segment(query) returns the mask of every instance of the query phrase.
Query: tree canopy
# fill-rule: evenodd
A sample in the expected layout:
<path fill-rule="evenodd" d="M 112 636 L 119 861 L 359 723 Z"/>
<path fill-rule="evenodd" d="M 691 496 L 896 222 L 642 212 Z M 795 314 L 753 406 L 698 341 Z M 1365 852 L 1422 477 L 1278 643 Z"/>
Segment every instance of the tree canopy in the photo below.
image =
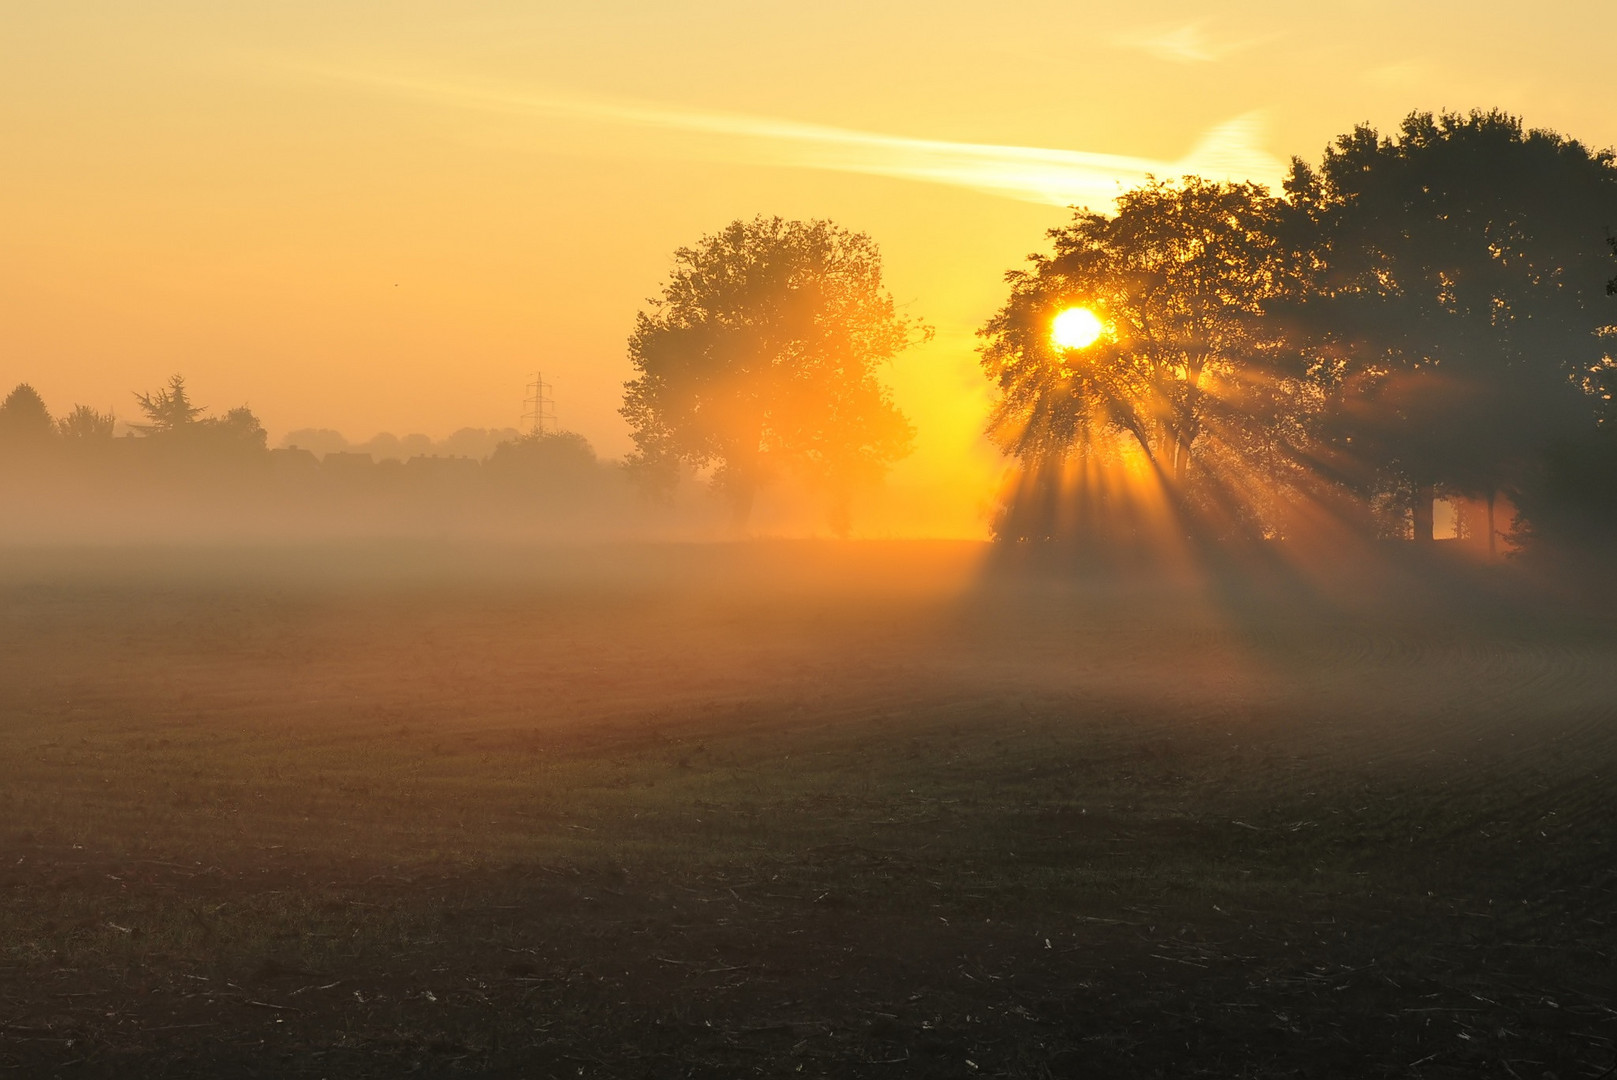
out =
<path fill-rule="evenodd" d="M 1118 455 L 1120 442 L 1141 454 L 1166 485 L 1208 493 L 1221 472 L 1254 466 L 1266 445 L 1266 435 L 1284 415 L 1277 397 L 1288 390 L 1275 376 L 1261 315 L 1264 303 L 1287 287 L 1288 264 L 1277 236 L 1278 203 L 1256 184 L 1210 182 L 1189 176 L 1181 181 L 1155 181 L 1121 196 L 1115 216 L 1080 210 L 1071 225 L 1052 231 L 1054 254 L 1033 256 L 1031 269 L 1009 272 L 1010 300 L 983 329 L 982 363 L 1001 393 L 989 426 L 992 437 L 1025 465 L 1045 464 L 1075 454 L 1093 459 Z M 1095 312 L 1105 331 L 1085 348 L 1062 348 L 1051 336 L 1052 319 L 1074 305 Z"/>
<path fill-rule="evenodd" d="M 1614 381 L 1612 338 L 1617 312 L 1607 293 L 1612 229 L 1617 229 L 1617 173 L 1611 152 L 1594 152 L 1551 131 L 1525 130 L 1518 119 L 1493 111 L 1467 115 L 1413 113 L 1391 138 L 1363 125 L 1331 144 L 1318 170 L 1296 161 L 1287 188 L 1300 242 L 1312 273 L 1294 326 L 1329 376 L 1333 393 L 1322 435 L 1362 483 L 1399 481 L 1418 493 L 1415 533 L 1430 538 L 1429 494 L 1437 489 L 1482 496 L 1519 485 L 1554 438 L 1581 430 L 1609 408 Z"/>
<path fill-rule="evenodd" d="M 487 459 L 487 468 L 491 475 L 510 485 L 523 488 L 537 495 L 550 495 L 557 491 L 574 489 L 582 492 L 596 480 L 600 466 L 593 447 L 584 436 L 569 430 L 550 433 L 529 433 L 499 443 Z"/>
<path fill-rule="evenodd" d="M 871 238 L 824 221 L 793 221 L 763 217 L 734 222 L 691 247 L 675 251 L 673 271 L 658 297 L 637 317 L 628 352 L 638 376 L 627 384 L 623 414 L 634 431 L 633 467 L 666 484 L 681 466 L 712 469 L 712 481 L 729 500 L 738 524 L 747 521 L 757 491 L 778 469 L 792 470 L 830 494 L 833 525 L 845 529 L 847 495 L 853 486 L 877 477 L 911 450 L 913 430 L 878 377 L 877 368 L 931 332 L 900 313 L 883 287 L 880 254 Z"/>
<path fill-rule="evenodd" d="M 153 392 L 135 394 L 137 403 L 147 419 L 145 423 L 131 425 L 147 437 L 176 451 L 193 451 L 205 454 L 218 453 L 249 453 L 267 449 L 267 435 L 256 415 L 245 405 L 232 408 L 220 416 L 205 416 L 205 407 L 193 403 L 182 375 L 176 374 L 161 388 Z"/>
<path fill-rule="evenodd" d="M 58 431 L 66 439 L 77 442 L 101 442 L 112 439 L 117 421 L 112 413 L 103 413 L 89 406 L 79 404 L 57 422 Z"/>
<path fill-rule="evenodd" d="M 1491 498 L 1500 490 L 1537 507 L 1529 486 L 1555 487 L 1546 470 L 1611 442 L 1590 437 L 1609 423 L 1617 380 L 1617 266 L 1617 164 L 1612 156 L 1497 112 L 1410 116 L 1392 138 L 1363 126 L 1332 143 L 1318 168 L 1296 160 L 1282 199 L 1252 184 L 1217 184 L 1196 178 L 1151 182 L 1122 196 L 1112 216 L 1078 210 L 1071 226 L 1051 232 L 1055 251 L 1008 275 L 1010 300 L 984 329 L 983 366 L 1001 393 L 989 433 L 1030 472 L 1055 478 L 1050 462 L 1103 462 L 1126 449 L 1139 454 L 1186 523 L 1255 526 L 1267 535 L 1284 531 L 1284 510 L 1302 494 L 1370 503 L 1391 496 L 1413 518 L 1413 534 L 1430 538 L 1435 493 Z M 1050 338 L 1054 315 L 1075 304 L 1099 314 L 1107 332 L 1086 348 L 1063 348 Z M 1043 526 L 1021 521 L 1010 532 L 1035 536 Z M 1606 475 L 1580 466 L 1567 476 Z"/>
<path fill-rule="evenodd" d="M 12 446 L 32 446 L 48 443 L 56 433 L 55 424 L 42 398 L 30 384 L 22 383 L 15 387 L 0 404 L 0 444 Z"/>
<path fill-rule="evenodd" d="M 153 392 L 135 394 L 137 403 L 147 419 L 145 423 L 133 425 L 136 429 L 148 435 L 175 432 L 195 424 L 206 408 L 195 404 L 191 400 L 182 375 L 174 374 L 166 385 Z"/>

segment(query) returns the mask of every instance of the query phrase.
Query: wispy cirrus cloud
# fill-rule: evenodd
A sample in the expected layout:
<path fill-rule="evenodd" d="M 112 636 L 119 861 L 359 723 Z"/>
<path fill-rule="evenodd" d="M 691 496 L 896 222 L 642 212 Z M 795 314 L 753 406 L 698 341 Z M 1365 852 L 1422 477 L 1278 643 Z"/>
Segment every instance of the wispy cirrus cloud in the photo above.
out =
<path fill-rule="evenodd" d="M 1114 46 L 1143 52 L 1156 59 L 1179 64 L 1213 63 L 1270 39 L 1266 37 L 1239 37 L 1219 32 L 1202 19 L 1190 23 L 1167 25 L 1159 24 L 1123 31 L 1113 35 L 1111 41 Z"/>
<path fill-rule="evenodd" d="M 1281 162 L 1261 147 L 1264 124 L 1260 113 L 1249 113 L 1213 127 L 1182 158 L 1162 160 L 1078 150 L 922 139 L 745 114 L 688 109 L 674 106 L 535 91 L 499 89 L 444 81 L 401 78 L 349 70 L 325 74 L 378 93 L 414 98 L 435 105 L 528 117 L 568 119 L 717 138 L 726 157 L 743 162 L 884 176 L 952 186 L 1030 202 L 1057 205 L 1109 206 L 1121 191 L 1151 176 L 1175 176 L 1194 173 L 1211 178 L 1252 179 L 1273 183 L 1283 174 Z"/>

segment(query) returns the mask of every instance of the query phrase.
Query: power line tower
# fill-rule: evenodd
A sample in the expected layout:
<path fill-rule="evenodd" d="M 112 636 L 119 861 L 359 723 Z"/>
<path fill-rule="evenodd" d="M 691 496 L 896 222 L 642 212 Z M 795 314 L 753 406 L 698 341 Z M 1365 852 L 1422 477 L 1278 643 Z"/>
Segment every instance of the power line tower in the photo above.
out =
<path fill-rule="evenodd" d="M 552 435 L 559 431 L 551 385 L 543 380 L 542 373 L 536 373 L 534 381 L 527 385 L 522 420 L 529 425 L 529 433 L 535 436 Z"/>

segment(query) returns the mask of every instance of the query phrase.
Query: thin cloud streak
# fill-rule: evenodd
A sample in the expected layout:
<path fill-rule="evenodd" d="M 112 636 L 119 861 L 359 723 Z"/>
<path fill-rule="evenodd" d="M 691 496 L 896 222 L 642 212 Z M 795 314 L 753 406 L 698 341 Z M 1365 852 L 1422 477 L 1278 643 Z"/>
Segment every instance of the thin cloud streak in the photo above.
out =
<path fill-rule="evenodd" d="M 733 142 L 749 162 L 865 174 L 941 184 L 1045 205 L 1108 207 L 1122 191 L 1152 176 L 1166 177 L 1194 173 L 1211 178 L 1276 182 L 1282 174 L 1282 163 L 1262 148 L 1263 119 L 1260 113 L 1248 113 L 1210 129 L 1185 157 L 1171 161 L 1071 150 L 919 139 L 749 115 L 691 110 L 652 104 L 494 90 L 444 82 L 399 79 L 347 71 L 326 73 L 377 91 L 468 109 L 585 120 L 719 137 Z"/>
<path fill-rule="evenodd" d="M 1224 39 L 1216 40 L 1208 34 L 1204 20 L 1176 26 L 1159 26 L 1121 33 L 1114 36 L 1111 41 L 1117 47 L 1141 51 L 1159 60 L 1184 64 L 1211 63 L 1261 43 L 1269 38 Z"/>

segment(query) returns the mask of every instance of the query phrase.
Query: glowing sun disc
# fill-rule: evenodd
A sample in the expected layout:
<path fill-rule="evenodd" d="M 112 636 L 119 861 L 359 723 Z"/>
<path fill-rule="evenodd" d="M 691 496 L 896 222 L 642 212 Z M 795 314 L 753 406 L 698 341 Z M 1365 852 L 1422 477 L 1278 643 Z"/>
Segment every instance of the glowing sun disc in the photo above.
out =
<path fill-rule="evenodd" d="M 1066 349 L 1083 349 L 1094 343 L 1103 334 L 1104 326 L 1100 319 L 1087 308 L 1075 307 L 1064 310 L 1055 317 L 1051 325 L 1051 339 L 1056 346 Z"/>

